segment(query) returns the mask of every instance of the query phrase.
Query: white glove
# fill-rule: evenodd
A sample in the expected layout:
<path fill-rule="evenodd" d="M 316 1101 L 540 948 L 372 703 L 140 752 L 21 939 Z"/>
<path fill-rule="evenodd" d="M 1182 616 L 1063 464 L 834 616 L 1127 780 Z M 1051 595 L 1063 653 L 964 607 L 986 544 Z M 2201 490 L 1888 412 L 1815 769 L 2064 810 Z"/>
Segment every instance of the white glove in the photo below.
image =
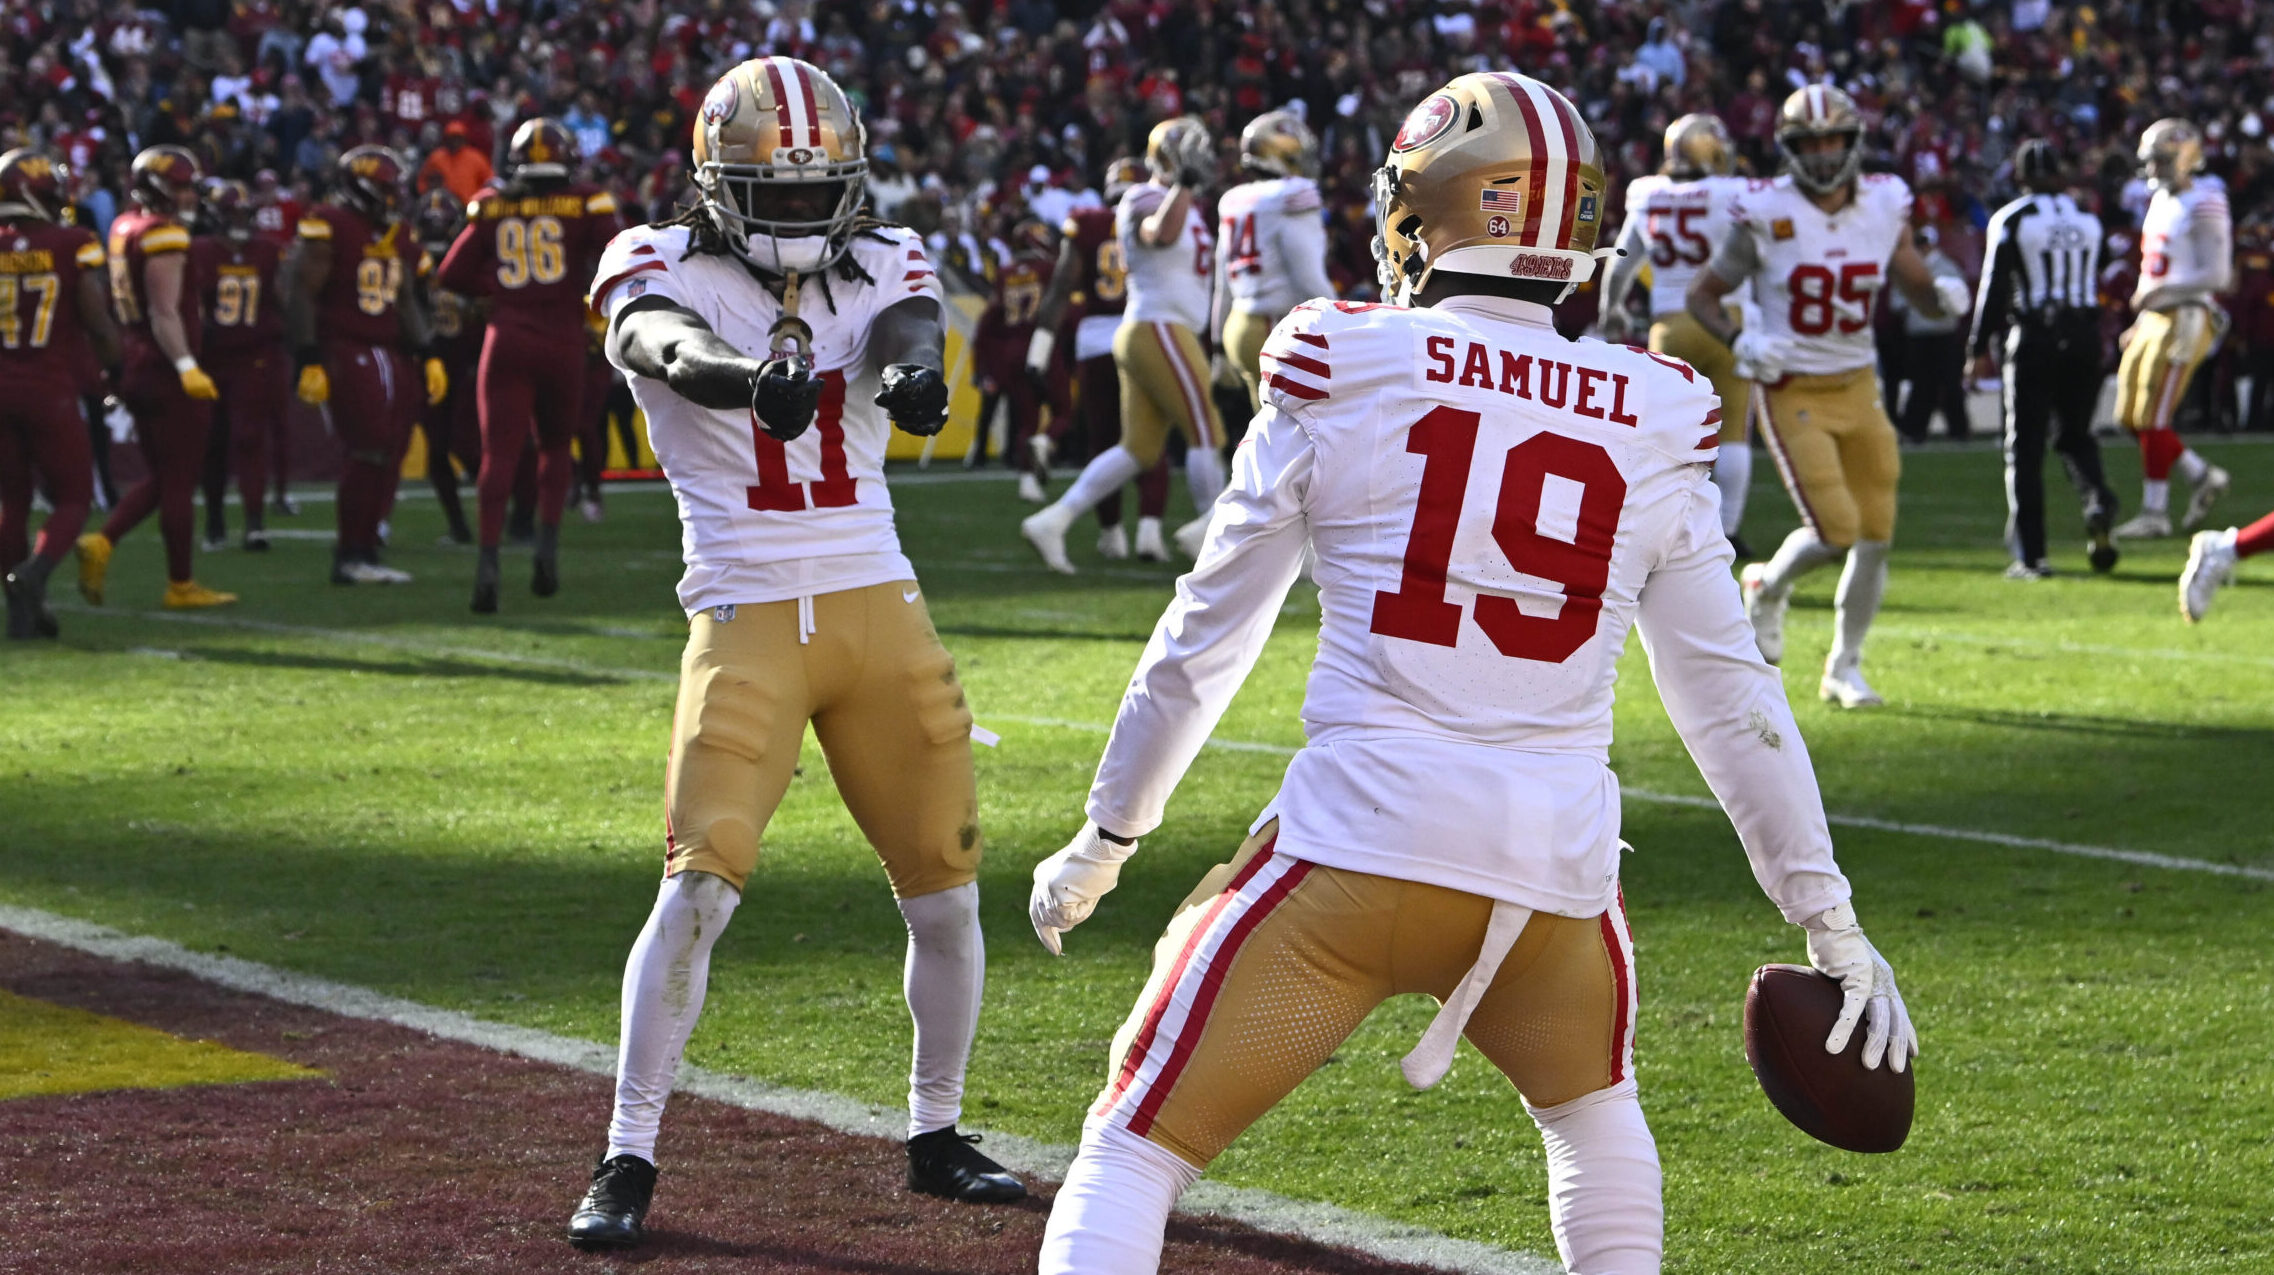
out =
<path fill-rule="evenodd" d="M 1051 331 L 1038 327 L 1031 336 L 1026 358 L 1026 368 L 1037 377 L 1045 376 L 1049 368 L 1055 337 Z"/>
<path fill-rule="evenodd" d="M 1061 934 L 1089 918 L 1101 898 L 1116 886 L 1121 866 L 1138 848 L 1138 841 L 1120 845 L 1105 839 L 1094 821 L 1088 821 L 1065 848 L 1039 863 L 1033 871 L 1034 886 L 1030 896 L 1030 919 L 1042 944 L 1054 955 L 1062 955 Z"/>
<path fill-rule="evenodd" d="M 1775 381 L 1781 377 L 1792 348 L 1788 339 L 1749 328 L 1740 332 L 1731 347 L 1741 375 L 1760 381 Z"/>
<path fill-rule="evenodd" d="M 1847 1047 L 1860 1016 L 1867 1032 L 1861 1059 L 1868 1070 L 1877 1067 L 1884 1056 L 1893 1072 L 1902 1073 L 1919 1051 L 1917 1036 L 1897 987 L 1891 967 L 1862 934 L 1851 905 L 1844 902 L 1804 922 L 1808 954 L 1813 968 L 1841 982 L 1845 995 L 1843 1007 L 1826 1042 L 1827 1053 L 1839 1054 Z"/>
<path fill-rule="evenodd" d="M 1959 317 L 1968 314 L 1971 310 L 1973 295 L 1962 279 L 1946 276 L 1939 276 L 1934 279 L 1934 291 L 1945 317 Z"/>

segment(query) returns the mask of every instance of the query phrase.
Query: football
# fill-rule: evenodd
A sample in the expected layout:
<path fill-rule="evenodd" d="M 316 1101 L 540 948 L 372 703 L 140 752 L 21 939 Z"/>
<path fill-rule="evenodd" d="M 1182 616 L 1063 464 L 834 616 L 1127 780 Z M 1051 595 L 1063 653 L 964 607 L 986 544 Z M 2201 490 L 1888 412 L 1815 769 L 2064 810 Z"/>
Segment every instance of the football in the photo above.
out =
<path fill-rule="evenodd" d="M 1839 982 L 1807 966 L 1774 963 L 1758 969 L 1750 982 L 1744 1008 L 1744 1042 L 1747 1059 L 1768 1098 L 1781 1114 L 1808 1135 L 1843 1150 L 1865 1153 L 1893 1152 L 1904 1144 L 1914 1117 L 1916 1064 L 1898 1074 L 1885 1064 L 1866 1070 L 1861 1059 L 1866 1034 L 1860 1024 L 1842 1054 L 1830 1055 L 1823 1047 L 1844 1002 Z"/>

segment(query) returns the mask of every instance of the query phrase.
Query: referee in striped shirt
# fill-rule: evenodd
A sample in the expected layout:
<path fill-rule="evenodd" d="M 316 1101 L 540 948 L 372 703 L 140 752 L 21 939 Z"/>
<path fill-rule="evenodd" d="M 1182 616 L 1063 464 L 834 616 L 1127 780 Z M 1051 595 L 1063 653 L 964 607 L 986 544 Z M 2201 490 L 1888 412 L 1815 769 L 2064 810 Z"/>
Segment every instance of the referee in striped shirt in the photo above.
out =
<path fill-rule="evenodd" d="M 2101 225 L 2068 194 L 2062 165 L 2047 140 L 2029 139 L 2015 153 L 2015 173 L 2029 192 L 2000 209 L 1991 218 L 1971 340 L 1977 378 L 1988 379 L 1993 345 L 2003 333 L 2003 394 L 2009 549 L 2015 557 L 2007 578 L 2030 581 L 2054 574 L 2047 558 L 2042 463 L 2049 436 L 2083 502 L 2091 566 L 2100 573 L 2112 570 L 2119 556 L 2110 536 L 2119 504 L 2103 473 L 2090 422 L 2103 378 L 2097 287 Z"/>

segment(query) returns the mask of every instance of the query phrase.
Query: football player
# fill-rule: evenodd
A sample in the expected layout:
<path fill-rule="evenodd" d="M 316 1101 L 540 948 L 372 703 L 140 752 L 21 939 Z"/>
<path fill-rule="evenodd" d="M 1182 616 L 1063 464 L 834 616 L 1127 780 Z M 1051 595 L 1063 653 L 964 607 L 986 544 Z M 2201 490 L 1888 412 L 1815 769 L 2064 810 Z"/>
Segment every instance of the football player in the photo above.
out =
<path fill-rule="evenodd" d="M 1278 321 L 1301 300 L 1335 297 L 1325 267 L 1327 247 L 1322 198 L 1315 180 L 1319 162 L 1317 139 L 1297 114 L 1277 109 L 1258 116 L 1241 132 L 1241 166 L 1254 178 L 1225 192 L 1218 204 L 1218 273 L 1213 289 L 1211 332 L 1217 352 L 1211 374 L 1221 384 L 1235 376 L 1245 386 L 1251 412 L 1259 407 L 1263 378 L 1259 358 L 1266 338 Z"/>
<path fill-rule="evenodd" d="M 101 239 L 87 229 L 61 224 L 72 176 L 62 161 L 42 150 L 26 147 L 0 153 L 0 375 L 9 391 L 0 397 L 0 575 L 4 575 L 8 638 L 56 637 L 57 625 L 44 600 L 48 579 L 83 528 L 93 497 L 89 433 L 78 404 L 83 363 L 91 353 L 104 366 L 116 366 L 121 355 L 103 275 L 106 259 Z M 47 495 L 51 509 L 34 545 L 27 538 L 35 479 Z"/>
<path fill-rule="evenodd" d="M 578 159 L 574 136 L 554 119 L 538 118 L 520 125 L 507 152 L 507 181 L 479 191 L 467 207 L 467 221 L 438 272 L 441 287 L 466 295 L 487 297 L 489 311 L 480 364 L 479 395 L 483 461 L 479 481 L 478 558 L 471 608 L 479 614 L 495 613 L 499 603 L 500 547 L 515 470 L 534 427 L 539 450 L 536 540 L 531 590 L 538 598 L 552 597 L 559 589 L 558 550 L 560 524 L 574 475 L 573 440 L 582 423 L 586 341 L 582 298 L 597 269 L 599 255 L 621 224 L 615 198 L 599 187 L 570 180 Z"/>
<path fill-rule="evenodd" d="M 285 260 L 285 331 L 297 367 L 296 392 L 301 401 L 326 408 L 345 452 L 336 505 L 337 535 L 331 581 L 341 585 L 409 583 L 410 575 L 380 562 L 380 529 L 398 480 L 399 459 L 420 406 L 441 403 L 449 387 L 443 363 L 430 351 L 431 323 L 416 287 L 404 286 L 416 273 L 421 254 L 415 230 L 402 220 L 406 167 L 399 156 L 381 145 L 351 147 L 336 160 L 334 201 L 310 207 L 300 219 Z"/>
<path fill-rule="evenodd" d="M 2211 298 L 2231 286 L 2233 276 L 2232 223 L 2225 187 L 2217 177 L 2202 172 L 2204 158 L 2201 132 L 2192 124 L 2176 118 L 2153 122 L 2141 136 L 2137 155 L 2153 189 L 2141 229 L 2139 278 L 2131 303 L 2138 314 L 2125 339 L 2118 371 L 2117 421 L 2139 439 L 2143 476 L 2141 512 L 2114 529 L 2117 538 L 2154 538 L 2174 534 L 2169 512 L 2169 476 L 2175 469 L 2193 488 L 2180 529 L 2196 530 L 2231 483 L 2227 472 L 2185 445 L 2171 426 L 2191 377 L 2220 341 L 2227 317 Z"/>
<path fill-rule="evenodd" d="M 1619 788 L 1607 765 L 1617 659 L 1637 624 L 1670 715 L 1735 824 L 1758 880 L 1847 998 L 1826 1048 L 1840 1052 L 1863 1020 L 1865 1065 L 1907 1067 L 1916 1043 L 1888 967 L 1857 927 L 1808 758 L 1777 675 L 1753 650 L 1708 469 L 1719 435 L 1711 384 L 1683 363 L 1636 349 L 1558 336 L 1552 310 L 1592 273 L 1603 177 L 1594 136 L 1567 100 L 1537 80 L 1501 73 L 1462 75 L 1408 115 L 1374 184 L 1383 292 L 1412 308 L 1309 302 L 1282 321 L 1263 349 L 1267 388 L 1198 561 L 1155 629 L 1124 698 L 1075 840 L 1035 868 L 1030 919 L 1052 952 L 1109 891 L 1257 659 L 1310 542 L 1317 554 L 1323 620 L 1302 716 L 1309 738 L 1235 857 L 1203 878 L 1156 947 L 1154 973 L 1114 1043 L 1105 1084 L 1049 1221 L 1039 1269 L 1100 1275 L 1153 1271 L 1174 1200 L 1234 1138 L 1332 1055 L 1374 1007 L 1393 994 L 1426 993 L 1444 1006 L 1402 1068 L 1417 1088 L 1439 1080 L 1463 1034 L 1514 1083 L 1545 1141 L 1552 1229 L 1565 1264 L 1588 1275 L 1656 1273 L 1662 1246 L 1661 1171 L 1634 1077 L 1635 953 L 1619 895 Z M 1492 234 L 1497 190 L 1523 196 L 1504 234 Z"/>
<path fill-rule="evenodd" d="M 1612 342 L 1629 340 L 1626 299 L 1646 260 L 1652 273 L 1646 295 L 1652 320 L 1646 338 L 1650 349 L 1682 359 L 1710 378 L 1721 410 L 1722 446 L 1716 455 L 1714 477 L 1722 498 L 1721 522 L 1740 560 L 1754 556 L 1739 536 L 1750 485 L 1752 453 L 1749 443 L 1749 383 L 1738 374 L 1728 344 L 1705 331 L 1686 310 L 1686 290 L 1729 228 L 1731 201 L 1748 186 L 1745 178 L 1733 176 L 1734 154 L 1727 130 L 1718 116 L 1692 113 L 1678 118 L 1665 130 L 1661 173 L 1635 178 L 1626 191 L 1627 217 L 1616 243 L 1621 252 L 1608 263 L 1603 302 L 1603 335 Z"/>
<path fill-rule="evenodd" d="M 1194 117 L 1181 117 L 1157 123 L 1147 142 L 1150 179 L 1127 190 L 1116 209 L 1116 233 L 1127 272 L 1128 299 L 1114 342 L 1122 420 L 1120 442 L 1094 458 L 1056 503 L 1022 521 L 1021 532 L 1052 570 L 1070 574 L 1076 570 L 1065 554 L 1064 535 L 1077 517 L 1150 467 L 1161 454 L 1172 427 L 1186 438 L 1186 480 L 1199 515 L 1172 536 L 1188 557 L 1195 553 L 1215 497 L 1224 484 L 1223 431 L 1208 385 L 1208 360 L 1200 342 L 1209 320 L 1213 238 L 1196 203 L 1213 170 L 1213 147 L 1206 126 Z"/>
<path fill-rule="evenodd" d="M 1034 504 L 1047 503 L 1048 458 L 1053 449 L 1049 435 L 1038 428 L 1048 388 L 1024 375 L 1023 362 L 1034 335 L 1040 303 L 1051 282 L 1057 258 L 1048 225 L 1023 213 L 1010 229 L 1004 253 L 991 269 L 991 296 L 973 341 L 983 402 L 972 455 L 982 456 L 996 401 L 1003 402 L 1011 416 L 1007 454 L 1021 469 L 1018 498 Z"/>
<path fill-rule="evenodd" d="M 1104 186 L 1105 207 L 1074 209 L 1062 225 L 1058 260 L 1039 310 L 1025 363 L 1031 380 L 1048 381 L 1059 327 L 1071 304 L 1081 307 L 1074 334 L 1074 379 L 1090 455 L 1097 456 L 1119 441 L 1121 433 L 1120 380 L 1113 352 L 1114 337 L 1120 327 L 1128 289 L 1125 259 L 1114 227 L 1119 203 L 1128 190 L 1144 180 L 1144 168 L 1137 159 L 1124 157 L 1109 165 Z M 1165 455 L 1138 478 L 1139 508 L 1134 550 L 1140 559 L 1165 562 L 1169 557 L 1161 520 L 1166 509 L 1168 474 Z M 1101 529 L 1097 549 L 1107 559 L 1126 559 L 1132 548 L 1122 521 L 1122 496 L 1118 487 L 1104 495 L 1094 509 Z"/>
<path fill-rule="evenodd" d="M 482 302 L 442 287 L 433 271 L 421 273 L 433 329 L 433 353 L 443 361 L 447 385 L 444 400 L 424 406 L 416 421 L 426 440 L 427 476 L 445 516 L 448 539 L 455 544 L 471 544 L 474 538 L 463 509 L 458 464 L 462 462 L 470 472 L 478 472 L 480 453 L 478 402 L 478 371 L 484 336 Z M 438 186 L 421 195 L 413 216 L 424 261 L 440 265 L 465 224 L 465 206 L 446 188 Z"/>
<path fill-rule="evenodd" d="M 592 1247 L 638 1243 L 654 1184 L 657 1130 L 683 1047 L 702 1007 L 710 953 L 756 863 L 765 826 L 790 781 L 810 721 L 846 805 L 882 860 L 910 934 L 904 989 L 915 1026 L 907 1150 L 910 1189 L 976 1202 L 1022 1198 L 1025 1188 L 956 1129 L 985 970 L 975 879 L 981 848 L 971 753 L 972 715 L 897 538 L 882 466 L 891 422 L 910 434 L 933 436 L 947 421 L 940 283 L 918 233 L 862 218 L 866 133 L 845 93 L 816 66 L 784 56 L 738 64 L 710 89 L 697 116 L 692 149 L 699 203 L 675 220 L 621 232 L 606 249 L 591 303 L 609 319 L 608 353 L 650 421 L 650 443 L 679 503 L 687 565 L 678 595 L 691 620 L 667 773 L 665 881 L 626 965 L 616 1100 L 605 1153 L 570 1224 L 571 1240 Z"/>
<path fill-rule="evenodd" d="M 1884 592 L 1900 468 L 1896 437 L 1879 395 L 1871 318 L 1875 295 L 1890 276 L 1924 318 L 1964 315 L 1973 299 L 1962 279 L 1932 276 L 1908 234 L 1911 193 L 1899 176 L 1861 173 L 1863 118 L 1844 91 L 1815 84 L 1791 93 L 1780 109 L 1776 139 L 1787 172 L 1772 181 L 1756 182 L 1731 206 L 1732 227 L 1687 291 L 1687 310 L 1708 335 L 1731 344 L 1739 374 L 1759 383 L 1751 406 L 1803 522 L 1767 562 L 1747 565 L 1741 578 L 1763 658 L 1777 664 L 1783 651 L 1782 623 L 1791 588 L 1807 572 L 1846 557 L 1836 596 L 1836 629 L 1818 693 L 1826 700 L 1851 709 L 1883 703 L 1860 672 L 1863 644 Z M 1759 327 L 1736 331 L 1724 309 L 1724 299 L 1751 280 L 1762 314 Z"/>
<path fill-rule="evenodd" d="M 2198 623 L 2207 615 L 2218 588 L 2230 582 L 2238 560 L 2274 550 L 2274 512 L 2245 527 L 2198 532 L 2191 541 L 2189 557 L 2179 581 L 2180 609 L 2189 623 Z"/>
<path fill-rule="evenodd" d="M 288 393 L 281 313 L 276 288 L 282 245 L 255 232 L 252 193 L 242 182 L 213 178 L 206 186 L 205 211 L 216 224 L 192 241 L 192 268 L 202 290 L 206 364 L 218 390 L 213 436 L 209 441 L 204 478 L 208 550 L 226 545 L 226 487 L 232 467 L 237 477 L 245 527 L 243 545 L 249 551 L 268 550 L 264 498 L 268 481 L 267 458 L 270 439 L 282 428 Z"/>
<path fill-rule="evenodd" d="M 113 311 L 123 332 L 123 358 L 117 394 L 131 415 L 149 474 L 121 497 L 101 530 L 81 536 L 77 543 L 81 592 L 90 604 L 101 605 L 115 543 L 155 511 L 166 551 L 168 584 L 162 604 L 171 609 L 194 609 L 234 603 L 236 595 L 207 589 L 192 579 L 195 503 L 217 387 L 198 359 L 204 335 L 198 291 L 190 265 L 191 227 L 197 216 L 202 175 L 193 153 L 178 145 L 158 145 L 143 150 L 133 162 L 128 193 L 131 207 L 108 227 L 108 253 Z"/>

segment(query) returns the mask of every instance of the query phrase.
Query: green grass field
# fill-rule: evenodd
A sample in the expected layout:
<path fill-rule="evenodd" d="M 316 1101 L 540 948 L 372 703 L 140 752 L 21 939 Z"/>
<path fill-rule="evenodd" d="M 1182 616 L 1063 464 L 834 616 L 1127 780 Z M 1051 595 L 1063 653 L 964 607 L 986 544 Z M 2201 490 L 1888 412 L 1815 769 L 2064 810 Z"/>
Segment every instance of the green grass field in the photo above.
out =
<path fill-rule="evenodd" d="M 679 533 L 667 497 L 627 491 L 602 526 L 567 529 L 565 592 L 542 604 L 522 590 L 526 560 L 509 558 L 505 615 L 482 622 L 465 611 L 471 552 L 439 547 L 432 502 L 404 501 L 392 560 L 419 576 L 403 590 L 330 588 L 319 540 L 202 559 L 200 577 L 246 601 L 188 621 L 162 615 L 155 526 L 122 546 L 106 611 L 66 610 L 63 644 L 0 650 L 0 898 L 558 1032 L 612 1041 L 621 961 L 652 900 L 661 855 L 661 782 L 682 620 L 673 603 Z M 1805 958 L 1758 888 L 1718 812 L 1638 799 L 1627 806 L 1628 881 L 1641 973 L 1640 1080 L 1666 1164 L 1670 1271 L 1815 1272 L 1843 1264 L 1940 1271 L 2274 1271 L 2274 900 L 2265 883 L 1922 834 L 1839 830 L 1865 927 L 1893 961 L 1922 1034 L 1919 1124 L 1901 1154 L 1859 1158 L 1812 1143 L 1772 1112 L 1741 1057 L 1739 1002 L 1755 965 Z M 2274 868 L 2274 842 L 2255 788 L 2274 774 L 2274 569 L 2251 566 L 2199 630 L 2175 613 L 2181 541 L 2131 549 L 2113 579 L 2087 576 L 2065 493 L 2054 493 L 2060 580 L 2004 582 L 2000 477 L 1990 451 L 1911 453 L 1891 592 L 1869 662 L 1889 709 L 1843 716 L 1814 700 L 1835 572 L 1804 584 L 1792 615 L 1786 677 L 1834 812 Z M 1029 869 L 1076 828 L 1102 731 L 1173 578 L 1165 567 L 1099 569 L 1062 581 L 1029 562 L 1005 484 L 903 484 L 900 525 L 980 719 L 1004 740 L 978 753 L 991 973 L 966 1122 L 1071 1144 L 1167 912 L 1273 793 L 1284 758 L 1267 749 L 1210 750 L 1098 916 L 1048 958 L 1023 918 Z M 811 745 L 738 919 L 717 950 L 709 1008 L 689 1055 L 706 1066 L 897 1104 L 907 1068 L 900 919 Z M 1447 1083 L 1410 1092 L 1395 1068 L 1433 1008 L 1414 997 L 1385 1006 L 1326 1067 L 1220 1162 L 1215 1176 L 1532 1252 L 1550 1252 L 1537 1135 L 1507 1085 L 1466 1047 Z M 1291 746 L 1317 605 L 1299 594 L 1218 738 Z M 1658 707 L 1635 645 L 1613 759 L 1629 788 L 1692 796 L 1706 791 Z M 2245 518 L 2274 505 L 2274 447 L 2206 446 L 2237 478 L 2225 513 Z M 1793 519 L 1764 462 L 1748 535 L 1771 547 Z"/>

